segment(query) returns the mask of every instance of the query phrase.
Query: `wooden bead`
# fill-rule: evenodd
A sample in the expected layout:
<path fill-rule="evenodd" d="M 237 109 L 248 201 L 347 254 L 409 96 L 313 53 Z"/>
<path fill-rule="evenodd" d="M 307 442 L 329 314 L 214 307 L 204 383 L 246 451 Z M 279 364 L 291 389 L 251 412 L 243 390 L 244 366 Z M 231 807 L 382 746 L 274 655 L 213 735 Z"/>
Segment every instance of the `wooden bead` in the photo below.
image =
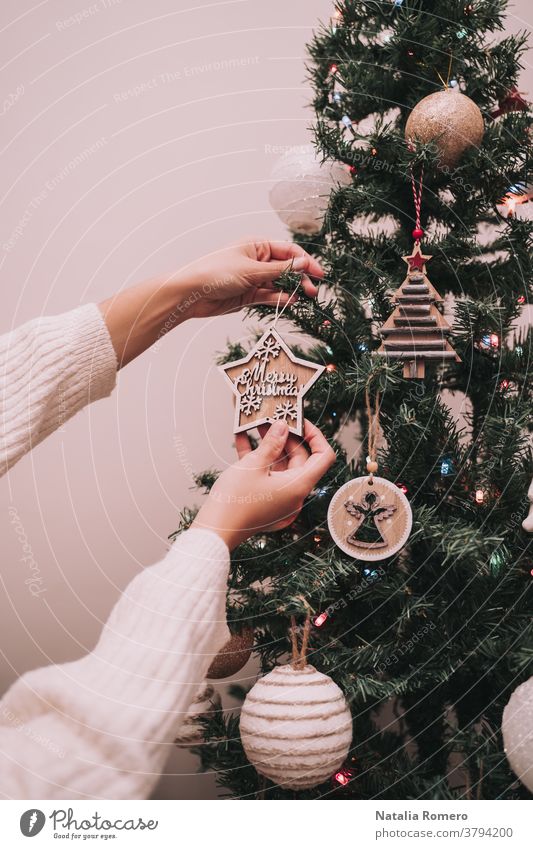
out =
<path fill-rule="evenodd" d="M 371 474 L 375 474 L 378 470 L 378 463 L 375 461 L 371 461 L 367 462 L 367 471 Z"/>

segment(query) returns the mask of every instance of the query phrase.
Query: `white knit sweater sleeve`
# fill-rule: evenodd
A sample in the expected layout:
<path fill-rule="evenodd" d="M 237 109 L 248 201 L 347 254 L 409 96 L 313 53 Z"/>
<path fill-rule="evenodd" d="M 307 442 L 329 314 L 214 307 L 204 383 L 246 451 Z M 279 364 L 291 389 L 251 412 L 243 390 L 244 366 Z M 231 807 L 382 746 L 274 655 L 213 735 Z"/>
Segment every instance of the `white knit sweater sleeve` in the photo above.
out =
<path fill-rule="evenodd" d="M 215 654 L 229 638 L 225 612 L 229 552 L 220 538 L 209 531 L 191 530 L 181 536 L 162 561 L 136 576 L 115 607 L 93 652 L 75 662 L 34 670 L 18 680 L 0 702 L 0 797 L 17 799 L 76 798 L 143 798 L 149 794 L 160 773 L 174 737 Z M 109 394 L 115 385 L 117 362 L 112 343 L 98 306 L 91 304 L 61 316 L 36 319 L 0 339 L 0 474 L 87 403 Z"/>
<path fill-rule="evenodd" d="M 117 358 L 105 323 L 97 304 L 90 304 L 61 315 L 35 319 L 0 338 L 0 475 L 4 473 L 26 453 L 88 403 L 110 394 L 116 382 Z"/>
<path fill-rule="evenodd" d="M 115 606 L 94 651 L 76 662 L 30 671 L 15 683 L 0 702 L 0 797 L 18 799 L 71 799 L 75 798 L 132 799 L 148 797 L 160 774 L 178 730 L 214 656 L 230 637 L 226 622 L 226 590 L 230 554 L 221 539 L 210 531 L 192 529 L 181 535 L 163 560 L 135 577 Z"/>

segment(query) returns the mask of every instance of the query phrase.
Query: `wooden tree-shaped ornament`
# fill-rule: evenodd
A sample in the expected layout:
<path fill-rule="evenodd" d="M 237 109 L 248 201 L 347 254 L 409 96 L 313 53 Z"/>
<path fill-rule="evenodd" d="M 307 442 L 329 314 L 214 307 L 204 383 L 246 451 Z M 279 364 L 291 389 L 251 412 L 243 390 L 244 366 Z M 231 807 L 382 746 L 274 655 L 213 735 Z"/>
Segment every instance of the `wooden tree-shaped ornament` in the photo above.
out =
<path fill-rule="evenodd" d="M 383 354 L 391 359 L 398 359 L 404 362 L 404 378 L 423 378 L 425 374 L 425 366 L 427 360 L 440 361 L 451 358 L 460 363 L 460 359 L 447 339 L 452 329 L 436 305 L 444 301 L 429 280 L 426 273 L 425 264 L 432 257 L 423 255 L 417 242 L 411 256 L 402 257 L 408 266 L 407 276 L 392 298 L 396 307 L 379 332 L 383 341 L 377 353 Z"/>

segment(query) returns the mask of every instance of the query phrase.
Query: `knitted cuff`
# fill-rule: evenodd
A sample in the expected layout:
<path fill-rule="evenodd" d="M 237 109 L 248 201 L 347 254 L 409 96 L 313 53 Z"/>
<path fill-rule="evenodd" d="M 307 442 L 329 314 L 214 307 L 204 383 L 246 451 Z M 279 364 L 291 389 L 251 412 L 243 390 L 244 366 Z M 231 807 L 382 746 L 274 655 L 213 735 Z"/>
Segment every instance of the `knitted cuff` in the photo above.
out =
<path fill-rule="evenodd" d="M 87 403 L 109 395 L 115 386 L 118 363 L 110 335 L 101 312 L 97 305 L 93 303 L 75 309 L 69 315 L 68 342 L 71 354 L 70 369 L 76 377 L 78 385 L 87 387 Z"/>

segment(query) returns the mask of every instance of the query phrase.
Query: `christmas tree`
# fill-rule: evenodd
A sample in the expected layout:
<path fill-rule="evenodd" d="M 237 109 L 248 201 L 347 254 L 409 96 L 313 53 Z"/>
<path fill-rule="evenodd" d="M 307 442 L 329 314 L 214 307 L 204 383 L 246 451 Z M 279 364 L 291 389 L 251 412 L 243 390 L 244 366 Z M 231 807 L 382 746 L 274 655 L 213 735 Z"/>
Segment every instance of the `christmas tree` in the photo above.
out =
<path fill-rule="evenodd" d="M 501 732 L 502 712 L 516 686 L 532 675 L 533 631 L 531 615 L 532 537 L 521 528 L 533 466 L 528 432 L 532 421 L 532 333 L 514 327 L 532 292 L 532 221 L 511 213 L 529 184 L 528 161 L 532 116 L 517 87 L 526 35 L 501 37 L 506 0 L 348 0 L 332 8 L 332 21 L 318 30 L 309 46 L 315 113 L 314 142 L 322 161 L 344 163 L 352 175 L 348 185 L 335 185 L 320 231 L 293 237 L 324 263 L 327 289 L 316 302 L 301 299 L 284 314 L 313 343 L 304 356 L 328 367 L 306 402 L 306 414 L 332 440 L 338 462 L 309 498 L 298 520 L 285 531 L 252 539 L 233 553 L 228 608 L 230 627 L 253 626 L 254 651 L 264 674 L 291 657 L 291 617 L 300 625 L 312 609 L 307 659 L 318 671 L 331 677 L 345 695 L 354 720 L 352 746 L 345 764 L 324 784 L 298 793 L 263 779 L 246 758 L 239 735 L 239 715 L 212 714 L 205 722 L 205 742 L 200 751 L 204 767 L 215 770 L 224 793 L 246 798 L 346 798 L 371 799 L 530 798 L 504 755 Z M 333 494 L 350 479 L 367 474 L 369 424 L 364 396 L 381 397 L 378 473 L 404 490 L 413 510 L 413 528 L 407 544 L 395 555 L 372 564 L 347 555 L 331 540 L 326 515 Z M 406 278 L 403 257 L 412 255 L 414 239 L 432 259 L 429 274 L 435 291 L 430 314 L 437 326 L 452 325 L 444 347 L 458 356 L 426 361 L 423 379 L 405 368 L 401 357 L 387 357 L 382 326 L 400 315 L 393 297 Z M 426 95 L 455 88 L 480 108 L 484 125 L 482 141 L 464 150 L 451 167 L 438 143 L 405 138 L 406 120 Z M 349 434 L 361 441 L 359 451 L 344 450 Z M 233 345 L 224 362 L 247 353 Z M 208 489 L 214 476 L 207 472 L 197 482 Z M 437 308 L 439 294 L 447 306 L 446 322 Z M 295 281 L 290 273 L 281 283 L 292 290 Z M 266 319 L 273 311 L 262 307 L 255 313 Z M 411 281 L 411 298 L 424 280 Z"/>

